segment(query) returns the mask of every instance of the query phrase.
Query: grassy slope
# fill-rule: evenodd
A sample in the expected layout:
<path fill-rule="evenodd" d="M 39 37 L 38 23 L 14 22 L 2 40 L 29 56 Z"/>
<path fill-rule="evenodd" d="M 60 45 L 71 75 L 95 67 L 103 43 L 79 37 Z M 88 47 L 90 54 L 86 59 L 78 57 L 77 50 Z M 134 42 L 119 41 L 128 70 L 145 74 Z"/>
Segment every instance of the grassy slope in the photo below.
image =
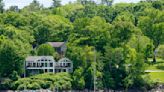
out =
<path fill-rule="evenodd" d="M 164 60 L 160 59 L 157 59 L 157 62 L 149 65 L 146 66 L 148 66 L 147 69 L 148 70 L 160 70 L 164 71 Z M 153 59 L 149 59 L 150 63 L 152 60 Z"/>
<path fill-rule="evenodd" d="M 151 79 L 154 81 L 162 83 L 164 83 L 164 72 L 150 72 L 149 74 Z"/>
<path fill-rule="evenodd" d="M 160 59 L 157 59 L 157 62 L 153 64 L 147 65 L 147 70 L 151 70 L 164 71 L 164 60 Z M 161 82 L 159 83 L 164 83 L 164 72 L 150 72 L 149 74 L 151 79 L 154 81 Z M 149 59 L 149 61 L 152 61 L 152 59 Z"/>

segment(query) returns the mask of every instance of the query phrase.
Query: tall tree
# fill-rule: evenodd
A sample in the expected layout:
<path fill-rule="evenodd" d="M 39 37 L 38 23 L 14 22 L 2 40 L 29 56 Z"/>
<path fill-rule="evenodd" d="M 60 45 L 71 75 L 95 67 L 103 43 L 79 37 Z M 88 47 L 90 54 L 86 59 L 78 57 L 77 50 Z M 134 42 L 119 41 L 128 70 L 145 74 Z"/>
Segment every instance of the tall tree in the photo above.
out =
<path fill-rule="evenodd" d="M 101 4 L 104 4 L 108 6 L 112 6 L 112 2 L 113 4 L 114 0 L 101 0 Z"/>
<path fill-rule="evenodd" d="M 56 7 L 54 8 L 61 6 L 61 0 L 53 0 L 53 7 Z"/>
<path fill-rule="evenodd" d="M 161 44 L 164 43 L 164 22 L 163 24 L 164 20 L 164 12 L 156 9 L 145 9 L 144 13 L 143 11 L 143 16 L 141 16 L 139 17 L 139 21 L 138 26 L 142 29 L 143 33 L 151 39 L 153 40 L 154 47 L 154 51 L 153 62 L 156 62 L 155 54 L 156 54 L 155 52 L 157 47 Z"/>
<path fill-rule="evenodd" d="M 137 78 L 141 79 L 140 82 L 142 81 L 142 75 L 144 71 L 144 63 L 143 56 L 135 51 L 135 49 L 133 49 L 128 46 L 121 47 L 117 48 L 113 48 L 106 46 L 105 53 L 105 55 L 103 59 L 104 65 L 104 69 L 103 71 L 105 75 L 103 76 L 105 83 L 104 81 L 104 86 L 106 86 L 108 88 L 117 89 L 118 87 L 121 88 L 121 87 L 124 88 L 133 87 L 131 86 L 135 85 L 135 81 L 139 79 Z"/>
<path fill-rule="evenodd" d="M 3 0 L 0 0 L 0 13 L 2 13 L 4 11 L 3 6 L 4 8 Z"/>
<path fill-rule="evenodd" d="M 19 10 L 18 6 L 10 6 L 8 10 L 6 11 L 10 11 L 19 12 Z"/>
<path fill-rule="evenodd" d="M 23 64 L 23 60 L 24 62 L 23 58 L 19 53 L 16 46 L 12 41 L 8 40 L 4 40 L 2 44 L 0 46 L 0 76 L 3 77 L 9 77 L 11 73 L 12 75 L 13 71 L 17 71 L 19 75 L 20 73 L 21 75 L 23 68 L 22 69 L 23 65 L 22 67 Z"/>
<path fill-rule="evenodd" d="M 37 55 L 42 56 L 54 56 L 55 52 L 54 49 L 51 45 L 47 44 L 44 44 L 40 45 L 37 49 Z"/>
<path fill-rule="evenodd" d="M 146 61 L 148 61 L 147 58 L 152 56 L 153 52 L 153 44 L 152 40 L 147 37 L 148 36 L 142 36 L 141 34 L 139 35 L 133 35 L 132 37 L 127 44 L 131 47 L 134 48 L 135 48 L 135 50 L 139 53 L 144 53 L 145 62 Z"/>
<path fill-rule="evenodd" d="M 32 12 L 37 12 L 42 9 L 43 9 L 43 5 L 39 5 L 41 4 L 36 0 L 34 0 L 29 4 L 31 5 L 26 6 L 21 10 L 24 12 L 29 12 L 27 13 Z"/>

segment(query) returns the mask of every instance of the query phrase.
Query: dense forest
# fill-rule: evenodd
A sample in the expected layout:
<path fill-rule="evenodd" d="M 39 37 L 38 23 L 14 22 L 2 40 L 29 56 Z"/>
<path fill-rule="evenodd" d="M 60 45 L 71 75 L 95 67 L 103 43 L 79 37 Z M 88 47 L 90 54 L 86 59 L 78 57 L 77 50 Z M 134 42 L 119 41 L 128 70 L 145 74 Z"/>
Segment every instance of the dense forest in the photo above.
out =
<path fill-rule="evenodd" d="M 61 5 L 60 0 L 53 0 L 53 5 L 48 8 L 43 7 L 39 2 L 35 0 L 27 6 L 21 9 L 16 6 L 12 6 L 8 9 L 3 9 L 4 5 L 2 0 L 0 0 L 0 78 L 9 78 L 0 87 L 2 89 L 22 89 L 26 87 L 30 89 L 51 88 L 56 87 L 62 90 L 65 89 L 73 89 L 77 90 L 88 89 L 93 89 L 95 84 L 97 89 L 124 89 L 133 88 L 148 89 L 157 84 L 151 80 L 145 71 L 146 65 L 148 65 L 157 62 L 157 58 L 164 58 L 164 0 L 147 0 L 136 3 L 123 3 L 113 4 L 113 0 L 101 0 L 99 3 L 92 0 L 78 0 L 74 3 L 70 3 L 65 5 Z M 72 74 L 64 73 L 54 74 L 44 74 L 23 78 L 24 69 L 23 66 L 26 57 L 32 55 L 37 55 L 40 50 L 39 48 L 46 49 L 50 56 L 52 55 L 50 46 L 41 47 L 47 42 L 67 42 L 67 50 L 66 57 L 69 57 L 73 61 L 74 71 Z M 58 58 L 57 54 L 53 54 L 54 58 Z M 152 61 L 147 60 L 152 57 Z M 94 80 L 94 73 L 96 77 Z M 95 79 L 96 83 L 93 82 Z"/>

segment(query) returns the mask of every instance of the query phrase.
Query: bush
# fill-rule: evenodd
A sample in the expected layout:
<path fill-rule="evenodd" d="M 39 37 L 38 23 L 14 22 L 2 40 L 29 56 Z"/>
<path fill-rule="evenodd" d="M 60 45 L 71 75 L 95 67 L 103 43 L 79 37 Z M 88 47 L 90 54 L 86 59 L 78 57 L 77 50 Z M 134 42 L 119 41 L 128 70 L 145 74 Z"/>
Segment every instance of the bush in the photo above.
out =
<path fill-rule="evenodd" d="M 8 79 L 5 79 L 0 85 L 0 90 L 6 90 L 11 89 L 12 84 L 11 86 L 12 83 L 12 80 Z"/>
<path fill-rule="evenodd" d="M 18 80 L 20 78 L 17 72 L 15 71 L 14 70 L 10 76 L 10 79 L 14 81 Z"/>
<path fill-rule="evenodd" d="M 37 89 L 41 89 L 40 85 L 38 83 L 34 82 L 32 84 L 28 84 L 27 87 L 27 89 L 36 90 Z"/>
<path fill-rule="evenodd" d="M 53 83 L 50 81 L 46 81 L 38 79 L 37 80 L 33 81 L 37 83 L 42 87 L 40 88 L 46 89 L 51 87 L 49 86 Z"/>
<path fill-rule="evenodd" d="M 24 78 L 20 79 L 14 82 L 13 85 L 12 89 L 16 90 L 16 88 L 17 90 L 19 86 L 23 84 L 26 85 L 28 85 L 32 80 L 29 78 Z"/>
<path fill-rule="evenodd" d="M 48 81 L 42 84 L 41 85 L 42 88 L 45 89 L 50 88 L 50 85 L 53 83 Z"/>
<path fill-rule="evenodd" d="M 18 86 L 17 90 L 23 90 L 27 88 L 25 84 L 22 84 Z"/>
<path fill-rule="evenodd" d="M 157 56 L 163 59 L 164 59 L 164 45 L 160 45 L 157 49 Z"/>
<path fill-rule="evenodd" d="M 50 73 L 46 73 L 44 74 L 40 74 L 33 76 L 32 76 L 29 78 L 25 78 L 19 79 L 13 83 L 13 85 L 12 89 L 15 89 L 22 90 L 23 87 L 23 90 L 25 86 L 27 89 L 31 89 L 33 90 L 43 88 L 43 89 L 52 88 L 56 87 L 62 90 L 65 89 L 71 89 L 72 86 L 71 83 L 72 80 L 70 75 L 67 73 L 60 73 L 54 74 Z"/>

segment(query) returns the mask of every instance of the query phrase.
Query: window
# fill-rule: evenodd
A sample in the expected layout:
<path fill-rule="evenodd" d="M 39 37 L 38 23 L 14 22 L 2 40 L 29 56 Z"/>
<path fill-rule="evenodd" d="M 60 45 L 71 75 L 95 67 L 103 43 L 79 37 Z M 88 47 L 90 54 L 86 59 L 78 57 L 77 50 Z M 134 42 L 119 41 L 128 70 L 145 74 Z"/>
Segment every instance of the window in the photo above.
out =
<path fill-rule="evenodd" d="M 50 69 L 49 72 L 53 72 L 53 69 Z"/>
<path fill-rule="evenodd" d="M 31 65 L 31 63 L 27 63 L 27 67 L 30 67 Z"/>
<path fill-rule="evenodd" d="M 47 67 L 47 63 L 45 63 L 45 67 Z"/>
<path fill-rule="evenodd" d="M 71 68 L 71 63 L 67 63 L 69 68 L 70 66 Z"/>
<path fill-rule="evenodd" d="M 50 63 L 50 67 L 53 67 L 53 63 Z"/>
<path fill-rule="evenodd" d="M 56 74 L 58 71 L 58 69 L 55 69 Z"/>
<path fill-rule="evenodd" d="M 60 66 L 62 66 L 62 63 L 60 63 Z"/>
<path fill-rule="evenodd" d="M 33 67 L 36 67 L 36 63 L 33 63 Z"/>
<path fill-rule="evenodd" d="M 66 72 L 66 69 L 63 69 L 63 72 Z"/>

